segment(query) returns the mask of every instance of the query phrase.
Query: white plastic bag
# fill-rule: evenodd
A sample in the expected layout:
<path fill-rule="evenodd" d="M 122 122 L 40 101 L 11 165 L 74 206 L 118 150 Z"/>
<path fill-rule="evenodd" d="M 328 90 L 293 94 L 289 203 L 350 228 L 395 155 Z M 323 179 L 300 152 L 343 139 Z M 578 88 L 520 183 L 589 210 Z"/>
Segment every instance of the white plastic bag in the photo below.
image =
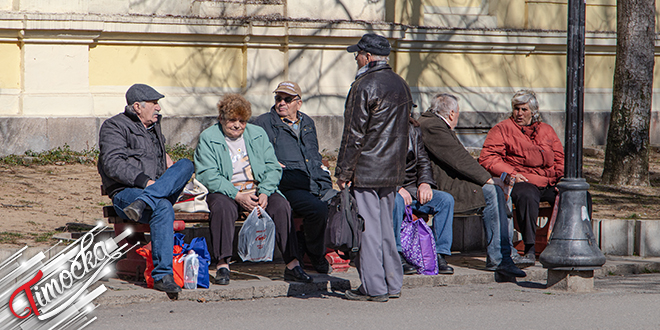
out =
<path fill-rule="evenodd" d="M 239 233 L 238 250 L 238 254 L 243 261 L 250 261 L 254 262 L 265 261 L 272 261 L 275 242 L 275 224 L 262 207 L 258 206 L 250 214 L 244 223 Z M 261 215 L 258 214 L 260 210 Z"/>
<path fill-rule="evenodd" d="M 199 262 L 197 254 L 192 250 L 184 257 L 184 289 L 196 289 L 197 287 L 199 266 Z"/>

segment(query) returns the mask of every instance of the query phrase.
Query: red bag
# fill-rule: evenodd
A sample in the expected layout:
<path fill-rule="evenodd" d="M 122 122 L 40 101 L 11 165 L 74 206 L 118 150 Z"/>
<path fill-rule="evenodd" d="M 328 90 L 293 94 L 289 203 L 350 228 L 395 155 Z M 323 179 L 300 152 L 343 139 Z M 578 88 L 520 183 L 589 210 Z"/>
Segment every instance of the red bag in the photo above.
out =
<path fill-rule="evenodd" d="M 174 245 L 173 250 L 174 255 L 173 260 L 173 265 L 172 267 L 174 280 L 178 286 L 183 287 L 184 283 L 184 268 L 183 259 L 186 255 L 182 253 L 183 248 L 179 245 Z M 151 242 L 136 250 L 136 254 L 137 253 L 145 258 L 147 266 L 144 272 L 144 275 L 148 288 L 153 288 L 154 282 L 151 273 L 154 267 L 153 265 L 152 252 Z"/>

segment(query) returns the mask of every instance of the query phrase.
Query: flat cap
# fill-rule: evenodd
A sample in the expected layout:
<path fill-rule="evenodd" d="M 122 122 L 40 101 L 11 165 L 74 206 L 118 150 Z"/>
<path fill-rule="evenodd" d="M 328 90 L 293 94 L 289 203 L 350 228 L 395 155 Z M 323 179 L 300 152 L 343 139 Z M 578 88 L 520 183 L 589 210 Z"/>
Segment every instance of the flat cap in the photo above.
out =
<path fill-rule="evenodd" d="M 290 81 L 286 81 L 279 83 L 277 87 L 272 93 L 276 93 L 280 92 L 294 96 L 296 95 L 302 98 L 302 94 L 301 89 L 297 83 Z"/>
<path fill-rule="evenodd" d="M 125 96 L 128 105 L 131 105 L 137 102 L 151 101 L 158 100 L 165 96 L 158 92 L 153 88 L 145 84 L 133 84 L 127 91 Z"/>
<path fill-rule="evenodd" d="M 361 50 L 365 51 L 374 55 L 385 56 L 390 55 L 391 46 L 387 39 L 382 36 L 374 34 L 365 34 L 356 45 L 354 45 L 347 47 L 347 51 L 352 53 L 357 52 Z"/>

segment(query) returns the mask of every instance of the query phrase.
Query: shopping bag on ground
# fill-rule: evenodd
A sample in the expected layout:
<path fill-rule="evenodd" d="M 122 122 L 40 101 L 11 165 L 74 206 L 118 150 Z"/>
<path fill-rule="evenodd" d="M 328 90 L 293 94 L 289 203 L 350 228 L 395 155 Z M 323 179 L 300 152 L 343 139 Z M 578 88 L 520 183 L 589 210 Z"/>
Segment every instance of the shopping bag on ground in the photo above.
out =
<path fill-rule="evenodd" d="M 406 212 L 401 227 L 400 239 L 401 239 L 402 252 L 406 260 L 412 265 L 416 267 L 419 274 L 428 275 L 438 275 L 438 269 L 435 242 L 433 234 L 429 226 L 421 219 L 419 219 L 412 214 L 412 210 L 410 206 L 406 206 Z"/>
<path fill-rule="evenodd" d="M 196 237 L 191 240 L 190 244 L 184 244 L 184 254 L 186 254 L 192 249 L 196 254 L 199 262 L 199 266 L 197 284 L 198 287 L 209 288 L 210 281 L 208 268 L 209 268 L 211 256 L 208 250 L 206 241 L 204 237 Z"/>
<path fill-rule="evenodd" d="M 180 238 L 175 236 L 174 240 L 173 255 L 173 263 L 172 267 L 174 280 L 178 286 L 183 287 L 184 283 L 184 271 L 183 256 L 184 258 L 182 243 L 183 245 L 182 234 L 176 234 L 181 236 Z M 146 259 L 146 267 L 144 273 L 145 280 L 148 288 L 153 288 L 154 280 L 151 275 L 153 268 L 154 270 L 152 255 L 152 247 L 151 242 L 136 250 L 137 253 Z"/>
<path fill-rule="evenodd" d="M 263 208 L 259 207 L 254 208 L 244 223 L 239 233 L 238 252 L 240 258 L 244 261 L 250 261 L 254 262 L 265 261 L 272 261 L 275 242 L 275 226 L 273 221 Z M 259 216 L 259 210 L 261 214 Z"/>
<path fill-rule="evenodd" d="M 191 212 L 210 212 L 206 201 L 206 197 L 208 194 L 208 189 L 193 177 L 193 180 L 187 183 L 182 192 L 173 206 L 174 211 Z"/>

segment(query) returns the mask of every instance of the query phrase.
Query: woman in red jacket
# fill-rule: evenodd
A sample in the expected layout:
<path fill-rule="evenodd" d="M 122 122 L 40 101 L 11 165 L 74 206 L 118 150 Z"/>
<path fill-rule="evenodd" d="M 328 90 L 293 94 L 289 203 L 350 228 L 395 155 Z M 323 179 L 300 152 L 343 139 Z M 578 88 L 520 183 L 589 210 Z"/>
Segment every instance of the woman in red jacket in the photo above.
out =
<path fill-rule="evenodd" d="M 516 208 L 516 214 L 525 246 L 524 260 L 535 261 L 535 249 L 536 221 L 539 211 L 539 204 L 542 200 L 553 204 L 557 193 L 556 184 L 564 174 L 564 153 L 562 145 L 557 135 L 551 126 L 542 122 L 538 112 L 538 103 L 535 93 L 530 90 L 520 90 L 511 99 L 512 113 L 510 117 L 494 126 L 489 132 L 484 143 L 478 162 L 493 175 L 498 176 L 505 172 L 511 175 L 515 182 L 511 194 L 512 201 Z"/>

